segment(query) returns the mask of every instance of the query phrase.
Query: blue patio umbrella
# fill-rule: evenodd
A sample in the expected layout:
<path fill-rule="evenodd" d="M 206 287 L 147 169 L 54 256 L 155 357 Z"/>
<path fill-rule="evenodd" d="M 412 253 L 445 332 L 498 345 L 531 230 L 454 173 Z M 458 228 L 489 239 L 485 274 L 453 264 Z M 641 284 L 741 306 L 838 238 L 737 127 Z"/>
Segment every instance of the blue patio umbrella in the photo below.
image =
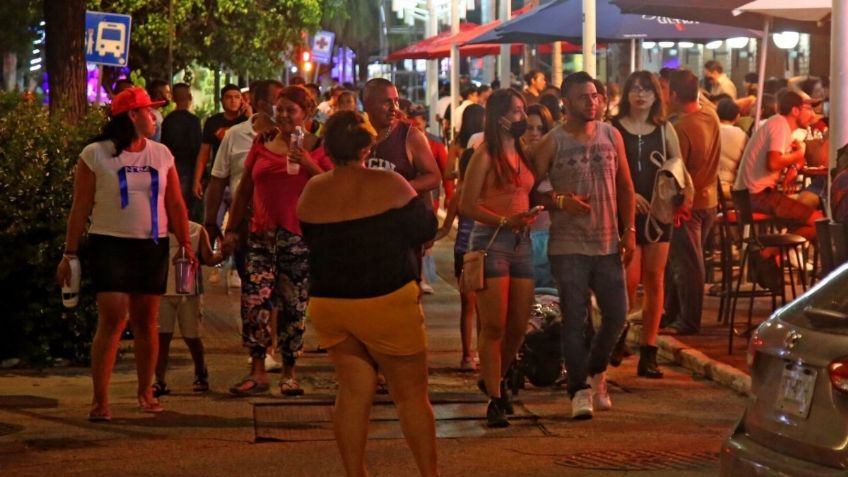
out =
<path fill-rule="evenodd" d="M 608 0 L 597 0 L 596 15 L 596 33 L 598 41 L 612 41 L 634 39 L 667 40 L 702 40 L 723 39 L 733 37 L 760 37 L 761 33 L 754 30 L 651 15 L 625 14 Z M 545 43 L 564 40 L 580 43 L 582 38 L 582 0 L 555 0 L 521 16 L 506 22 L 494 30 L 472 40 L 468 44 L 485 43 Z"/>

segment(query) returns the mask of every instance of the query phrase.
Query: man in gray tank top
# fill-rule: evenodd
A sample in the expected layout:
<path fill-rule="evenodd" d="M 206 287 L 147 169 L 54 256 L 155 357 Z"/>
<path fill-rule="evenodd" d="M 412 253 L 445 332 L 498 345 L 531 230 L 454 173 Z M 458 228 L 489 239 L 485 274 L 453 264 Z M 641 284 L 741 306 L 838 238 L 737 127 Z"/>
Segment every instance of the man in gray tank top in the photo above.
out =
<path fill-rule="evenodd" d="M 549 178 L 554 190 L 537 197 L 537 202 L 550 209 L 551 226 L 548 252 L 554 277 L 559 285 L 563 322 L 562 345 L 568 376 L 568 392 L 571 399 L 573 419 L 590 419 L 594 409 L 607 410 L 611 408 L 605 375 L 611 353 L 622 332 L 627 310 L 624 269 L 635 248 L 635 197 L 622 138 L 617 130 L 608 124 L 594 120 L 599 103 L 598 93 L 591 76 L 584 72 L 578 72 L 567 76 L 562 85 L 562 96 L 567 116 L 566 123 L 550 131 L 542 140 L 533 155 L 537 181 Z M 584 332 L 587 325 L 590 292 L 594 293 L 602 313 L 602 321 L 590 348 L 585 345 Z M 623 236 L 619 234 L 619 219 L 622 223 Z"/>

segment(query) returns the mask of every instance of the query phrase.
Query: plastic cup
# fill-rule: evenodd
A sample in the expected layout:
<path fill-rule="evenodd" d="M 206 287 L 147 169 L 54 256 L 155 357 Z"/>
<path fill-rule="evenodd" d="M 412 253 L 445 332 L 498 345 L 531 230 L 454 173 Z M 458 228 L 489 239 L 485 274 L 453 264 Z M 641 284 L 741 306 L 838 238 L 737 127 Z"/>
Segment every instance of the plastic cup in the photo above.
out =
<path fill-rule="evenodd" d="M 190 294 L 194 293 L 196 284 L 195 281 L 195 268 L 188 258 L 185 255 L 185 249 L 182 247 L 182 256 L 176 260 L 174 267 L 175 267 L 175 283 L 176 293 L 181 294 Z"/>

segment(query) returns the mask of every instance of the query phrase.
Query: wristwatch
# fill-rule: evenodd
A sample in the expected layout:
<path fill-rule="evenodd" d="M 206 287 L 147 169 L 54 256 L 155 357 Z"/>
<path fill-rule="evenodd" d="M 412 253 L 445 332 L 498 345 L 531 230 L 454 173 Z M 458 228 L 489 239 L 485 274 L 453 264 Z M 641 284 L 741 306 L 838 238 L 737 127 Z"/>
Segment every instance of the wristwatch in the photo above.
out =
<path fill-rule="evenodd" d="M 498 224 L 499 227 L 503 227 L 507 225 L 508 221 L 508 218 L 504 216 L 503 216 L 501 217 L 500 218 Z"/>

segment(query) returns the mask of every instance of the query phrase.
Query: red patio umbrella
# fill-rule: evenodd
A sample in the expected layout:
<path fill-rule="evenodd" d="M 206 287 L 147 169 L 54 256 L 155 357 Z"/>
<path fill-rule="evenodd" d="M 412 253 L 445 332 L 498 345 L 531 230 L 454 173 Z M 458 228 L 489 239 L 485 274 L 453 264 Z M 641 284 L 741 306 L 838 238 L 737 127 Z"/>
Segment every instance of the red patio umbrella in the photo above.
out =
<path fill-rule="evenodd" d="M 453 36 L 449 30 L 432 37 L 426 38 L 418 42 L 395 51 L 389 54 L 384 61 L 397 61 L 407 59 L 428 59 L 432 58 L 428 54 L 428 49 L 441 40 Z M 460 33 L 477 28 L 481 25 L 470 23 L 460 23 Z"/>

